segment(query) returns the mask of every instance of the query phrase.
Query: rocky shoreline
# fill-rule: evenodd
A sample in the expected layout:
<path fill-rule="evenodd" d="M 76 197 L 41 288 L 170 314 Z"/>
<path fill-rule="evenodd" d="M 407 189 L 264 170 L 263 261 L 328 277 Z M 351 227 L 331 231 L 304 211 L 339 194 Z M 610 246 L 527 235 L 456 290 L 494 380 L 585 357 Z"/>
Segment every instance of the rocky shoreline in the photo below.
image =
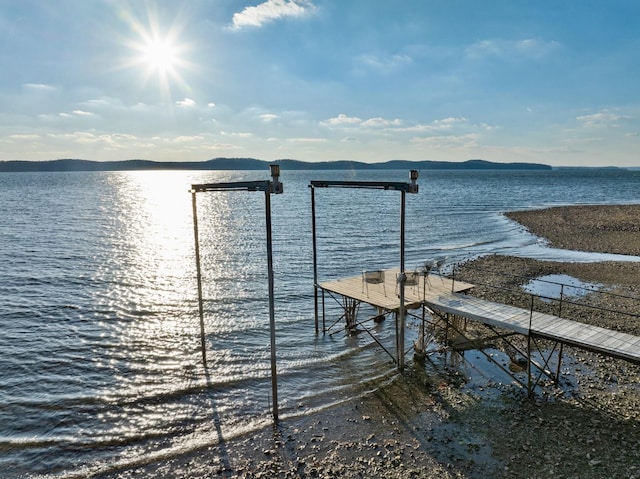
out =
<path fill-rule="evenodd" d="M 562 388 L 546 387 L 530 399 L 520 387 L 500 383 L 466 388 L 467 378 L 455 368 L 431 369 L 412 363 L 405 372 L 367 394 L 363 385 L 361 397 L 313 414 L 281 419 L 278 424 L 247 437 L 230 440 L 199 452 L 117 473 L 121 477 L 358 478 L 483 478 L 487 477 L 508 478 L 640 478 L 640 366 L 565 347 Z M 515 304 L 522 299 L 514 292 L 531 278 L 560 273 L 601 285 L 616 294 L 604 300 L 608 309 L 626 308 L 639 314 L 640 262 L 563 263 L 499 256 L 486 256 L 465 264 L 455 273 L 468 282 L 499 284 L 503 289 L 478 285 L 470 294 Z M 640 255 L 640 206 L 567 207 L 506 214 L 535 234 L 544 236 L 554 247 Z M 640 319 L 626 316 L 610 319 L 595 309 L 580 315 L 579 320 L 640 335 Z"/>
<path fill-rule="evenodd" d="M 529 210 L 505 213 L 507 217 L 522 224 L 533 234 L 546 239 L 553 246 L 558 248 L 594 252 L 622 254 L 640 256 L 640 204 L 633 205 L 585 205 L 557 207 L 540 210 Z"/>

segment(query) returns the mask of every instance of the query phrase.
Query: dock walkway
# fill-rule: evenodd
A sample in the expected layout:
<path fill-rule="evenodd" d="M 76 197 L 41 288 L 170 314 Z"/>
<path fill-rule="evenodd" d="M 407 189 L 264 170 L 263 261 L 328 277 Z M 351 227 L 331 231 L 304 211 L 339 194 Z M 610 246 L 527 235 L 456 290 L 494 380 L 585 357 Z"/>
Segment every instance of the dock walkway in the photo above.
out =
<path fill-rule="evenodd" d="M 614 357 L 621 358 L 634 363 L 640 364 L 640 337 L 547 314 L 480 299 L 467 295 L 450 293 L 424 299 L 425 305 L 434 310 L 452 314 L 527 336 L 533 335 L 545 339 Z"/>

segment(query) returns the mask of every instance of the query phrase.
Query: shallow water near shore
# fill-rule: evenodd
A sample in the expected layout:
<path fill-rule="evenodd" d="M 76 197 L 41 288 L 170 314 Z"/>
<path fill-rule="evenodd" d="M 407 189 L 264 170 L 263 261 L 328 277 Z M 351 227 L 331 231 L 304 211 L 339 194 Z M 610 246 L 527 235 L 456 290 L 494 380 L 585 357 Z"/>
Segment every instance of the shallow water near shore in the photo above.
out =
<path fill-rule="evenodd" d="M 77 173 L 0 174 L 0 210 L 5 220 L 0 228 L 0 319 L 3 329 L 0 345 L 0 472 L 12 476 L 43 474 L 88 475 L 148 459 L 179 455 L 259 427 L 269 421 L 270 392 L 269 345 L 264 209 L 264 198 L 256 193 L 210 194 L 198 196 L 208 370 L 203 370 L 200 346 L 190 188 L 192 183 L 267 179 L 268 172 L 137 172 Z M 483 172 L 422 172 L 419 195 L 407 195 L 407 268 L 444 256 L 452 263 L 482 254 L 497 253 L 566 260 L 586 256 L 547 249 L 543 243 L 500 214 L 504 211 L 576 203 L 639 203 L 640 171 L 587 170 L 578 173 L 561 171 Z M 393 363 L 367 335 L 315 336 L 309 180 L 328 179 L 408 181 L 408 172 L 303 172 L 282 172 L 285 194 L 272 197 L 279 389 L 279 404 L 282 416 L 299 414 L 353 397 L 353 384 L 374 383 L 396 374 Z M 319 271 L 320 281 L 358 274 L 364 269 L 398 266 L 399 192 L 333 190 L 317 192 Z M 376 326 L 375 333 L 390 349 L 393 338 L 391 321 Z M 330 307 L 327 313 L 338 317 L 338 307 Z"/>

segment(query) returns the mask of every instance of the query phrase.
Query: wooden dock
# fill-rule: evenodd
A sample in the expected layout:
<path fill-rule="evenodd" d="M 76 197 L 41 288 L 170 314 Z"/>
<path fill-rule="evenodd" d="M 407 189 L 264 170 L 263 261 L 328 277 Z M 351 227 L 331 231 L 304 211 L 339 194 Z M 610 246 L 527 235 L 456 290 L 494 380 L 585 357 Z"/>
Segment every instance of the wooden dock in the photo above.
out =
<path fill-rule="evenodd" d="M 621 358 L 640 365 L 640 337 L 547 314 L 488 301 L 461 294 L 450 293 L 435 297 L 431 296 L 425 299 L 425 305 L 434 310 L 459 316 L 527 336 L 534 336 L 545 339 L 614 357 Z"/>
<path fill-rule="evenodd" d="M 473 284 L 457 281 L 434 274 L 426 275 L 408 271 L 404 284 L 404 308 L 400 308 L 399 269 L 390 269 L 365 272 L 361 275 L 321 283 L 316 286 L 322 291 L 324 332 L 324 293 L 341 297 L 342 301 L 338 301 L 344 312 L 340 319 L 346 318 L 346 330 L 354 331 L 357 326 L 362 328 L 364 322 L 357 319 L 360 302 L 377 308 L 379 318 L 392 313 L 396 321 L 396 354 L 386 350 L 402 368 L 404 360 L 404 310 L 422 308 L 422 334 L 424 340 L 425 311 L 432 313 L 444 320 L 447 328 L 455 328 L 453 318 L 457 317 L 475 321 L 492 330 L 495 338 L 502 338 L 527 361 L 527 382 L 522 382 L 512 373 L 513 378 L 531 393 L 544 375 L 558 383 L 562 358 L 562 346 L 567 345 L 640 364 L 640 337 L 547 314 L 481 299 L 462 293 L 472 288 Z M 513 333 L 527 338 L 527 347 L 523 350 L 509 340 Z M 557 368 L 555 374 L 551 369 L 551 357 L 557 354 Z M 555 345 L 549 349 L 537 340 L 549 340 Z M 461 336 L 465 336 L 464 331 L 456 330 Z M 510 371 L 498 365 L 510 375 Z M 533 369 L 539 371 L 536 378 Z M 541 361 L 534 357 L 542 357 Z"/>
<path fill-rule="evenodd" d="M 365 272 L 361 275 L 320 283 L 319 287 L 323 290 L 361 302 L 369 304 L 374 307 L 391 312 L 397 311 L 400 306 L 398 283 L 399 268 Z M 424 275 L 417 274 L 405 282 L 404 298 L 406 309 L 415 309 L 421 307 L 424 301 L 454 292 L 459 293 L 472 288 L 473 284 L 457 281 L 435 274 Z M 381 273 L 385 279 L 381 282 L 368 282 L 364 279 L 367 273 Z M 415 284 L 409 284 L 413 278 Z"/>

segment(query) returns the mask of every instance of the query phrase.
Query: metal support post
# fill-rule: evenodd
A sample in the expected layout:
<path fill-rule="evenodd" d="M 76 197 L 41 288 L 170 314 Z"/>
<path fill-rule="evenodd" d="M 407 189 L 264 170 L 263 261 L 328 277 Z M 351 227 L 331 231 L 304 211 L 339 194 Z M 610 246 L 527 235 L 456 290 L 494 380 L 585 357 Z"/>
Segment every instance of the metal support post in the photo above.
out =
<path fill-rule="evenodd" d="M 528 396 L 531 397 L 533 393 L 532 374 L 532 368 L 531 345 L 531 331 L 534 301 L 533 295 L 531 295 L 530 317 L 529 322 L 529 328 L 527 336 L 527 382 Z"/>
<path fill-rule="evenodd" d="M 313 264 L 314 286 L 314 300 L 315 322 L 315 333 L 318 334 L 319 330 L 318 305 L 318 292 L 317 253 L 316 230 L 315 198 L 315 191 L 314 187 L 311 187 L 311 198 L 312 220 L 312 232 L 313 254 Z M 324 332 L 324 324 L 323 326 L 323 334 Z"/>
<path fill-rule="evenodd" d="M 278 418 L 278 401 L 277 382 L 276 359 L 275 315 L 274 298 L 274 277 L 273 270 L 272 247 L 271 212 L 270 196 L 270 192 L 265 190 L 266 232 L 267 244 L 268 281 L 269 297 L 270 333 L 271 379 L 272 383 L 273 407 L 273 416 L 276 421 Z"/>
<path fill-rule="evenodd" d="M 205 331 L 204 322 L 204 314 L 202 289 L 201 268 L 200 261 L 199 238 L 197 214 L 196 196 L 196 192 L 192 190 L 192 206 L 194 229 L 196 265 L 197 273 L 198 306 L 201 337 L 201 346 L 203 362 L 204 367 L 207 368 L 206 353 Z"/>
<path fill-rule="evenodd" d="M 401 207 L 400 230 L 400 263 L 399 290 L 400 294 L 399 317 L 398 354 L 398 366 L 401 372 L 404 368 L 405 330 L 405 303 L 404 298 L 406 277 L 405 272 L 405 210 L 406 196 L 405 191 L 401 191 Z"/>

